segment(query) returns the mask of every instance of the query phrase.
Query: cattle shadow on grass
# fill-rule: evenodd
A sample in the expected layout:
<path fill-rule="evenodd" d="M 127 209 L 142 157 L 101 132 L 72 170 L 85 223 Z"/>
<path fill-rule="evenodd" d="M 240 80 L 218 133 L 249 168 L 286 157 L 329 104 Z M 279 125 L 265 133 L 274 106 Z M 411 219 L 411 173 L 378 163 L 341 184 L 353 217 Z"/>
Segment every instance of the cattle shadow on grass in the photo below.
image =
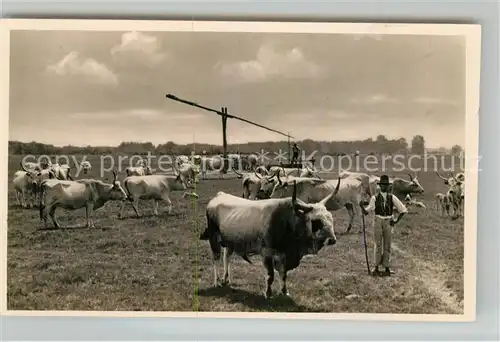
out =
<path fill-rule="evenodd" d="M 245 290 L 233 287 L 225 286 L 212 287 L 198 290 L 198 295 L 202 297 L 215 297 L 227 299 L 232 304 L 238 303 L 259 311 L 282 312 L 315 312 L 315 310 L 296 303 L 293 298 L 276 293 L 269 299 L 266 299 L 262 293 L 255 293 Z"/>

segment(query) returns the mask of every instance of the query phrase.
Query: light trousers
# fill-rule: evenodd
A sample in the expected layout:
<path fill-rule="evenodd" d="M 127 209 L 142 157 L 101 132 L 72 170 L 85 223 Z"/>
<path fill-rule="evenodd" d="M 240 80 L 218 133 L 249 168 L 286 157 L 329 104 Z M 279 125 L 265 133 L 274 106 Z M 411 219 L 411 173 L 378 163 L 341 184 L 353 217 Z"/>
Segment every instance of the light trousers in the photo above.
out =
<path fill-rule="evenodd" d="M 392 228 L 393 228 L 390 224 L 390 219 L 382 219 L 376 216 L 374 218 L 374 225 L 373 229 L 374 237 L 374 258 L 375 266 L 381 265 L 384 267 L 391 268 L 391 250 Z"/>

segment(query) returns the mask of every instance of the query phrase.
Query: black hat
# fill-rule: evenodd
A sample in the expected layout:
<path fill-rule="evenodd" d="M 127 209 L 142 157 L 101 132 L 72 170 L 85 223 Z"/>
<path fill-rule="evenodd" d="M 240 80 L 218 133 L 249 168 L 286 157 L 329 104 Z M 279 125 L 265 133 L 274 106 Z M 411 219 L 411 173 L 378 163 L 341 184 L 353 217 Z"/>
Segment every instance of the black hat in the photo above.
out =
<path fill-rule="evenodd" d="M 387 175 L 383 175 L 380 177 L 380 181 L 377 183 L 380 185 L 390 185 L 391 183 L 389 181 L 389 177 Z"/>

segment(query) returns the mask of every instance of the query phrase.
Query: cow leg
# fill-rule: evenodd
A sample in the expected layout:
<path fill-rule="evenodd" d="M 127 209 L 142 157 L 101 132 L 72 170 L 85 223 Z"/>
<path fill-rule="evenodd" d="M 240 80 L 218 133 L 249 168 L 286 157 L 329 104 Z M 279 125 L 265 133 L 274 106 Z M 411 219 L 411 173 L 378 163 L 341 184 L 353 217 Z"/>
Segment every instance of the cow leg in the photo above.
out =
<path fill-rule="evenodd" d="M 118 214 L 118 217 L 119 219 L 123 217 L 123 211 L 126 204 L 127 200 L 123 200 L 121 205 L 120 210 Z"/>
<path fill-rule="evenodd" d="M 90 203 L 86 206 L 86 210 L 87 226 L 89 228 L 95 228 L 95 226 L 92 219 L 91 215 L 92 215 L 93 208 L 93 204 L 91 203 Z"/>
<path fill-rule="evenodd" d="M 157 217 L 158 213 L 158 201 L 155 199 L 153 199 L 153 211 L 154 215 L 156 215 Z"/>
<path fill-rule="evenodd" d="M 132 205 L 137 217 L 140 217 L 138 210 L 139 200 L 139 198 L 137 198 L 133 200 Z"/>
<path fill-rule="evenodd" d="M 231 248 L 227 247 L 225 248 L 224 249 L 223 255 L 224 275 L 224 279 L 222 284 L 225 285 L 229 284 L 230 283 L 229 276 L 229 264 L 230 258 L 234 251 Z"/>
<path fill-rule="evenodd" d="M 167 206 L 166 208 L 167 214 L 171 214 L 172 210 L 172 202 L 167 194 L 165 196 L 164 194 L 163 200 L 166 202 Z"/>
<path fill-rule="evenodd" d="M 345 233 L 350 233 L 352 228 L 355 214 L 353 205 L 350 203 L 346 203 L 345 206 L 348 212 L 349 216 L 350 216 L 349 223 L 348 227 Z"/>
<path fill-rule="evenodd" d="M 274 260 L 273 256 L 265 256 L 263 262 L 265 267 L 267 271 L 267 279 L 265 295 L 266 298 L 270 298 L 272 295 L 272 285 L 274 281 Z"/>
<path fill-rule="evenodd" d="M 49 216 L 50 216 L 53 223 L 55 227 L 55 228 L 59 229 L 61 228 L 55 217 L 55 210 L 58 208 L 54 205 L 47 207 L 47 211 L 49 212 Z"/>
<path fill-rule="evenodd" d="M 215 288 L 218 284 L 218 277 L 217 264 L 220 259 L 221 246 L 219 241 L 219 237 L 215 234 L 214 234 L 210 236 L 209 241 L 210 246 L 212 253 L 213 267 L 214 277 L 214 281 L 213 285 Z"/>
<path fill-rule="evenodd" d="M 22 188 L 21 195 L 21 204 L 23 208 L 27 208 L 26 199 L 26 191 L 23 189 Z"/>
<path fill-rule="evenodd" d="M 15 191 L 15 195 L 16 203 L 19 207 L 21 205 L 20 200 L 19 193 L 16 189 Z"/>
<path fill-rule="evenodd" d="M 287 277 L 287 271 L 285 267 L 285 261 L 286 259 L 281 258 L 278 260 L 280 260 L 277 266 L 277 269 L 280 276 L 281 284 L 281 293 L 286 296 L 289 296 L 289 292 L 288 292 L 286 283 Z"/>

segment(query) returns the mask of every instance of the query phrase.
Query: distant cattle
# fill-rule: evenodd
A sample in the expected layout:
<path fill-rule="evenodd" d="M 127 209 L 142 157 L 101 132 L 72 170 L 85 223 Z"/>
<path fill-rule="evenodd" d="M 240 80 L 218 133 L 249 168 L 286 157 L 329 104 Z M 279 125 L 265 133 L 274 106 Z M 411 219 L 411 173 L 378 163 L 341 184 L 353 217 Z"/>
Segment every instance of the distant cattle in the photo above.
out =
<path fill-rule="evenodd" d="M 239 173 L 238 171 L 234 170 L 238 178 L 242 179 L 242 183 L 243 191 L 242 197 L 253 200 L 257 199 L 257 196 L 261 187 L 262 177 L 266 175 L 268 171 L 263 167 L 257 167 L 255 171 L 251 172 Z"/>
<path fill-rule="evenodd" d="M 289 176 L 302 177 L 314 177 L 321 178 L 317 175 L 317 171 L 313 169 L 309 166 L 306 166 L 302 168 L 287 168 L 280 166 L 271 166 L 269 169 L 269 173 L 272 174 L 277 174 L 278 176 L 285 177 Z"/>
<path fill-rule="evenodd" d="M 274 269 L 278 271 L 282 282 L 281 293 L 288 296 L 287 281 L 287 272 L 299 266 L 301 260 L 304 255 L 317 253 L 325 245 L 333 245 L 336 241 L 333 217 L 325 208 L 325 203 L 338 192 L 338 187 L 318 203 L 308 204 L 298 199 L 294 190 L 292 197 L 280 199 L 269 199 L 257 201 L 252 201 L 221 192 L 209 201 L 206 211 L 207 227 L 200 235 L 200 240 L 208 240 L 213 256 L 214 278 L 214 285 L 217 285 L 218 272 L 216 262 L 220 259 L 221 249 L 224 248 L 224 283 L 229 283 L 229 266 L 230 256 L 234 253 L 251 263 L 249 256 L 258 255 L 262 257 L 267 273 L 265 296 L 269 298 L 272 294 L 272 285 L 274 281 Z"/>
<path fill-rule="evenodd" d="M 60 228 L 60 225 L 55 217 L 55 212 L 58 207 L 68 210 L 74 210 L 86 207 L 87 227 L 95 227 L 92 217 L 92 213 L 103 206 L 107 202 L 111 200 L 122 200 L 126 198 L 126 194 L 117 178 L 116 172 L 113 171 L 114 180 L 112 184 L 105 183 L 99 180 L 91 179 L 81 179 L 77 181 L 73 181 L 53 179 L 44 180 L 41 185 L 40 218 L 45 224 L 45 228 L 47 228 L 47 212 L 56 228 Z"/>

